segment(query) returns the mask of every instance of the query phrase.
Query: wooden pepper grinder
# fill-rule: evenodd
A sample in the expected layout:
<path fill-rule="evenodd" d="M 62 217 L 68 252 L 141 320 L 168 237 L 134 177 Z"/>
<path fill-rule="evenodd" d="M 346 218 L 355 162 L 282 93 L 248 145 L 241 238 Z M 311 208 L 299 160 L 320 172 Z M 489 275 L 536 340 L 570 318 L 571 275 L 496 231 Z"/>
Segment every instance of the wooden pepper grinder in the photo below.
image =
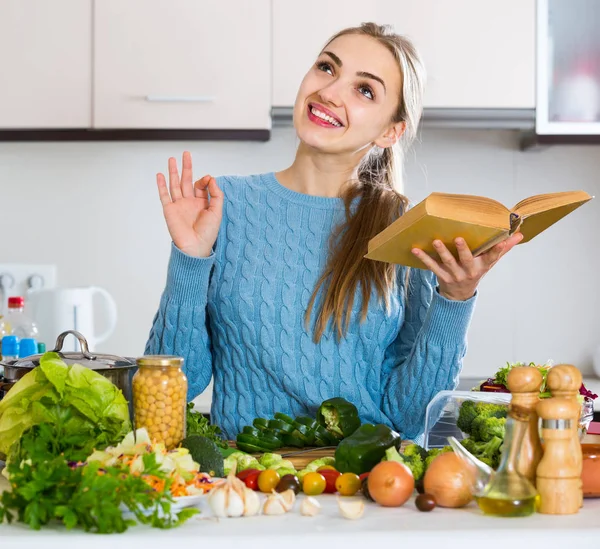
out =
<path fill-rule="evenodd" d="M 536 367 L 523 366 L 512 368 L 507 377 L 507 386 L 512 394 L 511 405 L 525 409 L 531 414 L 527 429 L 524 435 L 517 462 L 517 472 L 528 479 L 535 486 L 536 484 L 536 471 L 543 454 L 542 448 L 539 436 L 539 420 L 536 408 L 540 400 L 539 395 L 543 380 L 542 374 Z"/>
<path fill-rule="evenodd" d="M 550 369 L 547 377 L 546 386 L 551 391 L 552 397 L 557 397 L 566 398 L 577 404 L 578 412 L 576 419 L 572 424 L 570 446 L 570 451 L 577 461 L 579 469 L 579 477 L 581 475 L 583 459 L 581 446 L 579 438 L 579 424 L 581 412 L 581 407 L 578 400 L 579 390 L 582 383 L 582 377 L 581 373 L 575 366 L 567 364 L 559 364 Z M 581 485 L 581 497 L 580 504 L 583 505 L 583 491 Z"/>
<path fill-rule="evenodd" d="M 542 420 L 542 435 L 545 445 L 545 451 L 537 469 L 537 488 L 540 499 L 538 509 L 539 513 L 561 515 L 578 513 L 580 508 L 581 478 L 581 469 L 576 456 L 571 452 L 572 424 L 578 420 L 580 406 L 570 399 L 562 397 L 554 397 L 547 399 L 542 399 L 537 406 L 537 411 Z"/>

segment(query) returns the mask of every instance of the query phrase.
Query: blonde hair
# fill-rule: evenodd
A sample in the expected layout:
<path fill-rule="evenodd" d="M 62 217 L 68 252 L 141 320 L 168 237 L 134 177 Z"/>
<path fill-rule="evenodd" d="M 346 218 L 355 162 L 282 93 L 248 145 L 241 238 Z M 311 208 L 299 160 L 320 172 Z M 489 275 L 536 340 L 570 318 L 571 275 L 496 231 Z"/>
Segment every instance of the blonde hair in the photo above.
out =
<path fill-rule="evenodd" d="M 394 147 L 384 148 L 374 147 L 363 159 L 359 167 L 357 180 L 345 187 L 342 195 L 345 205 L 346 221 L 336 228 L 330 240 L 330 253 L 323 273 L 317 282 L 307 308 L 305 319 L 307 327 L 320 289 L 324 291 L 315 325 L 314 341 L 318 343 L 332 318 L 338 339 L 344 337 L 349 327 L 356 291 L 360 285 L 362 298 L 361 323 L 366 319 L 371 292 L 374 287 L 378 297 L 389 311 L 392 293 L 397 289 L 396 267 L 391 264 L 365 259 L 368 241 L 406 211 L 409 202 L 402 192 L 403 163 L 405 152 L 416 136 L 422 109 L 422 100 L 425 77 L 425 70 L 416 49 L 410 40 L 393 32 L 389 26 L 378 25 L 372 22 L 341 30 L 329 40 L 325 47 L 340 36 L 349 35 L 369 36 L 385 46 L 394 56 L 398 64 L 402 80 L 399 102 L 391 123 L 405 122 L 405 131 Z M 350 205 L 358 198 L 358 205 L 353 212 Z"/>

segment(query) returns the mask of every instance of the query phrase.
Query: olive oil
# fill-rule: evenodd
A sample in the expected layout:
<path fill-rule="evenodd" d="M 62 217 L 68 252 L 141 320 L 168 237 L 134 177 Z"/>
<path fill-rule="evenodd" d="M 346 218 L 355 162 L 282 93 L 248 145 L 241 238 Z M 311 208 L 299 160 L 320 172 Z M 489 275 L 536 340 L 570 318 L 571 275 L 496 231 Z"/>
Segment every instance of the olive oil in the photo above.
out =
<path fill-rule="evenodd" d="M 476 498 L 477 504 L 484 513 L 490 515 L 504 517 L 519 517 L 528 516 L 534 513 L 536 509 L 536 496 L 520 500 L 511 499 L 500 497 L 497 498 L 488 496 Z"/>

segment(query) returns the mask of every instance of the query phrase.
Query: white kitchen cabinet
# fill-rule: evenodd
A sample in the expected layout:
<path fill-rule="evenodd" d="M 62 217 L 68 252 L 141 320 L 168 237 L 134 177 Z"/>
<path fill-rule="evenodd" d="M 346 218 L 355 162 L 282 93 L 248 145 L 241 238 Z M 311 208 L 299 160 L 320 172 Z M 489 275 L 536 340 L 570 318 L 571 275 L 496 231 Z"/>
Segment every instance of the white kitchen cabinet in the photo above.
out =
<path fill-rule="evenodd" d="M 428 75 L 425 97 L 425 108 L 531 108 L 535 106 L 535 0 L 372 0 L 368 3 L 361 0 L 303 0 L 302 10 L 293 2 L 286 0 L 273 0 L 273 105 L 285 107 L 293 105 L 297 89 L 302 79 L 330 35 L 347 26 L 355 26 L 366 20 L 392 25 L 396 31 L 409 37 L 414 41 L 424 60 Z"/>
<path fill-rule="evenodd" d="M 94 128 L 133 129 L 270 129 L 271 86 L 271 0 L 222 0 L 218 2 L 191 0 L 101 0 L 94 3 Z"/>
<path fill-rule="evenodd" d="M 92 0 L 0 0 L 0 129 L 37 129 L 86 128 L 91 125 L 92 17 Z"/>

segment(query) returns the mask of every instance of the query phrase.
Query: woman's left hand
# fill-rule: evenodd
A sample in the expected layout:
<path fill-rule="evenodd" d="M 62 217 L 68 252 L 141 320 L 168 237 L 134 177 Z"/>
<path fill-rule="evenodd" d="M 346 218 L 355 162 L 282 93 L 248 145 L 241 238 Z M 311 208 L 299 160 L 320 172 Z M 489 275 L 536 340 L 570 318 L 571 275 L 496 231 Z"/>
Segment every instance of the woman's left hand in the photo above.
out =
<path fill-rule="evenodd" d="M 474 257 L 464 239 L 458 237 L 455 242 L 459 258 L 458 261 L 440 240 L 434 241 L 433 245 L 441 261 L 437 261 L 422 250 L 416 248 L 412 250 L 413 254 L 421 260 L 425 266 L 437 276 L 440 294 L 450 300 L 465 301 L 473 296 L 481 279 L 499 260 L 503 256 L 524 238 L 521 233 L 515 233 L 506 240 L 498 244 L 483 254 Z"/>

